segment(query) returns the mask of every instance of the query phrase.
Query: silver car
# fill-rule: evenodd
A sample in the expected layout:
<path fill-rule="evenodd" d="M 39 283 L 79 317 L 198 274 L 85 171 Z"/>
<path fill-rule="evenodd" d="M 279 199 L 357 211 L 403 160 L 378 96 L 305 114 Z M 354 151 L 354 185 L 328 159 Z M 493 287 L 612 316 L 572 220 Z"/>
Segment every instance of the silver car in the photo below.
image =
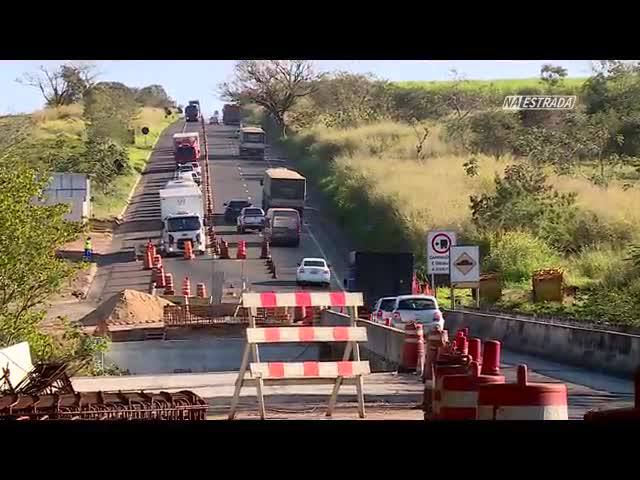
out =
<path fill-rule="evenodd" d="M 425 295 L 403 295 L 396 298 L 391 317 L 391 326 L 404 330 L 406 326 L 409 322 L 422 323 L 425 332 L 432 330 L 436 325 L 443 329 L 444 323 L 443 315 L 439 307 L 436 297 Z"/>
<path fill-rule="evenodd" d="M 260 231 L 264 228 L 265 216 L 264 212 L 261 208 L 250 206 L 242 209 L 237 219 L 237 229 L 238 233 L 243 233 L 247 230 L 255 230 Z"/>

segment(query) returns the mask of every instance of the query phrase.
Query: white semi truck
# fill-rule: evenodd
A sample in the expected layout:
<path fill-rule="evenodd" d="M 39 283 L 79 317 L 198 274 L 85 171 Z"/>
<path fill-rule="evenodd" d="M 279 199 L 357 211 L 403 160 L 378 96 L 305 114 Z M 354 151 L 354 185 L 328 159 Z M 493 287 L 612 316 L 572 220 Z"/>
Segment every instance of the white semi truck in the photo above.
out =
<path fill-rule="evenodd" d="M 184 242 L 190 239 L 195 254 L 205 254 L 207 246 L 207 239 L 204 222 L 204 210 L 202 193 L 195 183 L 183 181 L 172 181 L 167 184 L 165 188 L 159 191 L 161 211 L 161 216 L 163 224 L 162 229 L 161 250 L 166 255 L 180 254 L 184 252 Z"/>

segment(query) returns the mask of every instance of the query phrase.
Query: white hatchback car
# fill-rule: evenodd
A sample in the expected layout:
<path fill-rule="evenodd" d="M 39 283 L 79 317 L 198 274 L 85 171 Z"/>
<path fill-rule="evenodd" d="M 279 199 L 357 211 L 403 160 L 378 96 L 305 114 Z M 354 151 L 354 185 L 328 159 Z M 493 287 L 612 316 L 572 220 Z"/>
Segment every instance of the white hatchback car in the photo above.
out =
<path fill-rule="evenodd" d="M 330 286 L 331 276 L 329 266 L 324 258 L 304 258 L 298 266 L 296 273 L 296 282 L 298 285 L 309 284 L 318 284 L 326 286 Z"/>
<path fill-rule="evenodd" d="M 424 326 L 424 331 L 427 332 L 433 329 L 437 324 L 442 330 L 444 327 L 444 321 L 442 313 L 439 308 L 436 297 L 424 295 L 403 295 L 396 298 L 391 317 L 391 326 L 404 330 L 407 323 L 412 322 L 420 323 Z"/>
<path fill-rule="evenodd" d="M 373 313 L 371 315 L 371 320 L 380 323 L 389 324 L 395 304 L 396 298 L 398 297 L 384 297 L 379 299 L 376 303 L 374 307 Z"/>

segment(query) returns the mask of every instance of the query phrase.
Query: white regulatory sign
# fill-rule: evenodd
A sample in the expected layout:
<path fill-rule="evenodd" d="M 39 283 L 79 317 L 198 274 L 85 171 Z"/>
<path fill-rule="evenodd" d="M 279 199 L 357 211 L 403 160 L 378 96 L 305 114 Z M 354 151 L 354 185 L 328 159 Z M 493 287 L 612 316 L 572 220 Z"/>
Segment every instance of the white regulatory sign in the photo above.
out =
<path fill-rule="evenodd" d="M 456 245 L 456 233 L 451 231 L 431 231 L 427 233 L 426 245 L 427 247 L 427 274 L 449 274 L 449 268 L 450 264 L 449 255 L 451 247 Z"/>
<path fill-rule="evenodd" d="M 453 246 L 450 251 L 450 279 L 452 286 L 457 286 L 471 288 L 475 288 L 480 280 L 479 255 L 479 246 Z"/>

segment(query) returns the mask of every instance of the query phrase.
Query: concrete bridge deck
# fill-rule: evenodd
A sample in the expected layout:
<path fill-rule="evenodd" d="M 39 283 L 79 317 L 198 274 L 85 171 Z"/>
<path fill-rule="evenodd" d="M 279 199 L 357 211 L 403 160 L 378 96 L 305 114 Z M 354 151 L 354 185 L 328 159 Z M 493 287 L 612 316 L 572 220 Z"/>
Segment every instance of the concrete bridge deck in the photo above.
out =
<path fill-rule="evenodd" d="M 77 391 L 114 390 L 176 391 L 188 389 L 203 397 L 209 404 L 208 420 L 222 420 L 226 418 L 233 393 L 237 372 L 143 375 L 104 377 L 77 377 L 72 380 Z M 385 372 L 371 374 L 365 378 L 364 388 L 367 413 L 366 420 L 423 420 L 423 411 L 415 407 L 422 402 L 424 386 L 415 374 Z M 265 401 L 268 419 L 324 420 L 328 400 L 332 386 L 302 385 L 298 386 L 265 386 Z M 632 394 L 617 394 L 565 382 L 569 391 L 569 418 L 580 421 L 589 409 L 629 407 L 632 403 Z M 355 386 L 342 386 L 333 420 L 359 420 L 357 412 Z M 243 387 L 237 419 L 259 419 L 254 387 Z M 530 369 L 529 382 L 559 382 L 558 378 L 552 378 Z M 510 383 L 516 381 L 515 365 L 503 364 L 502 372 Z"/>

